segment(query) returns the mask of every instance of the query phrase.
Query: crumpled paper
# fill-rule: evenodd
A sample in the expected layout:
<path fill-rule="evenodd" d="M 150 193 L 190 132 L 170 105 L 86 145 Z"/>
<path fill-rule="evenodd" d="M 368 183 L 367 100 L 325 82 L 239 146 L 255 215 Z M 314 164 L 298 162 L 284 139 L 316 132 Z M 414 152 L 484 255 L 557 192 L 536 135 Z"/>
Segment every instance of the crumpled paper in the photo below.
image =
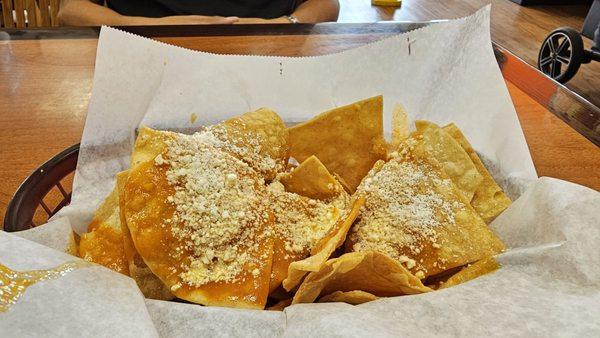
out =
<path fill-rule="evenodd" d="M 100 36 L 93 89 L 75 178 L 72 204 L 56 217 L 67 217 L 76 232 L 83 233 L 94 211 L 114 185 L 114 174 L 127 167 L 136 129 L 140 124 L 158 128 L 188 131 L 265 105 L 276 110 L 288 124 L 303 121 L 324 110 L 383 93 L 386 128 L 394 105 L 400 102 L 414 119 L 428 119 L 441 125 L 454 121 L 470 140 L 500 185 L 517 201 L 490 225 L 511 248 L 498 258 L 504 267 L 493 273 L 455 287 L 427 294 L 381 299 L 358 306 L 337 303 L 293 305 L 282 312 L 230 309 L 142 299 L 132 280 L 100 267 L 81 269 L 57 280 L 43 282 L 33 288 L 8 312 L 0 315 L 0 331 L 12 333 L 40 333 L 39 326 L 47 333 L 88 333 L 87 328 L 109 327 L 109 333 L 170 336 L 305 336 L 309 335 L 380 336 L 497 336 L 600 335 L 600 292 L 600 194 L 588 188 L 549 178 L 538 179 L 518 119 L 491 49 L 488 7 L 465 19 L 443 22 L 337 54 L 304 58 L 215 55 L 182 49 L 104 27 Z M 16 269 L 31 269 L 52 258 L 52 265 L 68 259 L 53 250 L 0 232 L 0 262 Z M 24 309 L 34 305 L 38 309 L 51 308 L 56 301 L 78 311 L 45 311 L 45 317 L 27 316 Z M 27 237 L 35 241 L 45 236 L 38 234 Z M 63 292 L 57 298 L 51 292 Z"/>
<path fill-rule="evenodd" d="M 600 332 L 600 245 L 600 192 L 571 183 L 549 178 L 541 178 L 492 223 L 492 227 L 506 243 L 509 250 L 498 257 L 501 268 L 495 272 L 457 286 L 426 294 L 382 299 L 357 306 L 334 304 L 293 306 L 286 309 L 287 320 L 286 335 L 299 337 L 308 332 L 318 332 L 323 335 L 356 336 L 453 336 L 498 337 L 516 336 L 531 337 L 566 336 L 597 336 Z"/>
<path fill-rule="evenodd" d="M 67 217 L 57 218 L 44 224 L 45 225 L 13 233 L 13 235 L 35 242 L 64 253 L 69 252 L 74 247 L 72 247 L 74 239 L 72 227 L 68 218 Z"/>
<path fill-rule="evenodd" d="M 529 189 L 492 223 L 493 228 L 507 244 L 509 250 L 497 258 L 503 267 L 495 272 L 457 286 L 427 294 L 381 299 L 357 306 L 338 303 L 301 304 L 288 307 L 282 312 L 231 309 L 146 299 L 147 314 L 141 297 L 133 281 L 102 267 L 82 269 L 55 281 L 43 282 L 27 291 L 24 297 L 8 312 L 0 315 L 0 331 L 29 336 L 52 333 L 57 335 L 77 333 L 84 337 L 99 332 L 151 336 L 155 334 L 148 326 L 153 324 L 161 337 L 205 336 L 281 336 L 298 337 L 322 335 L 351 336 L 488 336 L 492 337 L 519 336 L 594 336 L 600 334 L 598 319 L 600 315 L 600 225 L 600 192 L 571 183 L 551 178 L 541 178 L 532 184 Z M 0 231 L 0 261 L 18 270 L 52 267 L 74 258 Z M 33 263 L 35 257 L 43 258 L 43 262 Z M 74 310 L 51 311 L 54 307 Z"/>
<path fill-rule="evenodd" d="M 153 337 L 158 336 L 156 329 L 146 307 L 144 298 L 133 280 L 101 266 L 89 264 L 91 266 L 78 268 L 57 279 L 42 281 L 28 287 L 14 305 L 5 312 L 0 312 L 0 335 L 7 337 L 53 337 L 66 336 L 93 337 Z M 5 232 L 0 231 L 0 263 L 13 270 L 20 271 L 43 270 L 52 269 L 64 263 L 80 259 L 67 254 Z"/>
<path fill-rule="evenodd" d="M 285 313 L 278 311 L 242 310 L 217 307 L 204 307 L 194 304 L 178 303 L 167 301 L 147 299 L 146 305 L 160 335 L 164 337 L 188 337 L 192 335 L 200 337 L 221 337 L 238 336 L 249 337 L 253 336 L 260 337 L 274 337 L 283 335 L 286 322 Z"/>

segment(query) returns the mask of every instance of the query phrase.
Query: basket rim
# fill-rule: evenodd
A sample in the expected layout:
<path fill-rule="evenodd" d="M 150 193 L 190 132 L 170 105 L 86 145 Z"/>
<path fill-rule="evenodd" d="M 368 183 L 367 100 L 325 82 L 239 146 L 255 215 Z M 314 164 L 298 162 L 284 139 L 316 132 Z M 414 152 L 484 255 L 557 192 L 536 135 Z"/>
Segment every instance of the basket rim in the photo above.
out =
<path fill-rule="evenodd" d="M 52 157 L 37 168 L 21 183 L 13 195 L 8 205 L 4 216 L 3 229 L 4 231 L 11 232 L 19 231 L 18 224 L 18 212 L 25 198 L 31 191 L 33 187 L 40 183 L 46 172 L 60 163 L 74 156 L 78 157 L 80 146 L 80 142 L 65 149 Z"/>

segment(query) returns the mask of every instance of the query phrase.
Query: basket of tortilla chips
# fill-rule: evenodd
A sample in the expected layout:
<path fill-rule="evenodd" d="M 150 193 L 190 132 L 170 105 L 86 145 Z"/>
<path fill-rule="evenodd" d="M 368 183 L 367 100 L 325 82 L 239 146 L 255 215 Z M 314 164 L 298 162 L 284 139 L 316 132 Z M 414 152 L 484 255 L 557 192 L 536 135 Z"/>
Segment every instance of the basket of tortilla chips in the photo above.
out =
<path fill-rule="evenodd" d="M 511 203 L 489 173 L 474 149 L 455 124 L 439 126 L 432 122 L 418 121 L 411 128 L 406 115 L 399 106 L 394 110 L 392 141 L 387 143 L 383 136 L 382 96 L 376 96 L 322 113 L 303 123 L 287 127 L 273 110 L 262 108 L 186 134 L 143 127 L 139 129 L 128 170 L 118 173 L 115 187 L 99 208 L 79 242 L 78 256 L 132 277 L 146 297 L 165 300 L 177 299 L 198 304 L 230 307 L 280 310 L 289 304 L 316 302 L 343 302 L 359 304 L 379 298 L 432 292 L 458 284 L 499 268 L 492 257 L 505 249 L 504 244 L 487 225 Z"/>

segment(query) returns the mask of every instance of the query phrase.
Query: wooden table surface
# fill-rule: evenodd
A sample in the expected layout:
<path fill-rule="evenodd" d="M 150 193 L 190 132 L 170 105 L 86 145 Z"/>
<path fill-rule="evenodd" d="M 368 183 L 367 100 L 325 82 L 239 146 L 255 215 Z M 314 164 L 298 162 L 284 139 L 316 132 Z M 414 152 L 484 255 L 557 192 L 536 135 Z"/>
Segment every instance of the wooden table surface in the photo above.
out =
<path fill-rule="evenodd" d="M 80 140 L 84 124 L 91 91 L 97 41 L 95 29 L 78 31 L 66 30 L 61 33 L 26 34 L 22 32 L 0 33 L 0 173 L 0 215 L 4 216 L 8 202 L 19 185 L 36 167 L 57 153 Z M 550 176 L 578 183 L 600 190 L 600 148 L 563 121 L 572 119 L 557 113 L 544 96 L 542 88 L 548 87 L 555 91 L 557 85 L 509 54 L 503 71 L 539 176 Z M 294 31 L 284 27 L 249 27 L 223 31 L 217 28 L 194 36 L 171 36 L 159 33 L 158 40 L 198 50 L 221 53 L 285 55 L 315 55 L 348 49 L 396 33 L 390 24 L 371 24 L 367 25 L 337 25 L 296 27 Z M 584 114 L 598 114 L 598 108 L 583 104 Z M 581 104 L 563 88 L 559 88 L 567 97 L 566 102 Z M 533 82 L 521 81 L 522 77 L 538 79 Z"/>
<path fill-rule="evenodd" d="M 407 21 L 424 21 L 440 19 L 457 18 L 467 16 L 487 5 L 491 5 L 491 34 L 494 41 L 507 49 L 531 65 L 537 65 L 538 53 L 543 41 L 551 31 L 559 27 L 568 26 L 573 28 L 577 31 L 581 31 L 585 17 L 590 7 L 590 4 L 561 6 L 551 5 L 521 6 L 509 0 L 403 0 L 401 8 L 372 6 L 370 0 L 340 0 L 341 7 L 340 16 L 337 22 L 367 22 L 392 20 Z M 582 66 L 575 77 L 568 82 L 566 86 L 580 94 L 597 106 L 600 106 L 600 62 L 594 62 Z M 593 43 L 590 39 L 584 38 L 584 45 L 589 49 Z"/>

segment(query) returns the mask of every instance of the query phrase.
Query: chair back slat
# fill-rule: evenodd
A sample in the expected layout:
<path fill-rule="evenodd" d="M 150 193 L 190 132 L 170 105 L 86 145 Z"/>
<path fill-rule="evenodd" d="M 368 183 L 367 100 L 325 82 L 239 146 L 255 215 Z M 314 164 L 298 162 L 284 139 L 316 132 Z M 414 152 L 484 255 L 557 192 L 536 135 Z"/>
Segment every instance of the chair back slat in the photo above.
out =
<path fill-rule="evenodd" d="M 37 12 L 37 8 L 35 0 L 25 0 L 25 7 L 27 14 L 27 23 L 28 27 L 38 27 Z"/>
<path fill-rule="evenodd" d="M 1 8 L 1 14 L 0 27 L 14 28 L 39 27 L 43 27 L 60 26 L 57 18 L 60 4 L 60 0 L 0 0 Z"/>
<path fill-rule="evenodd" d="M 60 0 L 50 0 L 50 7 L 51 21 L 51 25 L 54 26 L 59 26 L 58 19 L 58 13 L 60 2 Z"/>
<path fill-rule="evenodd" d="M 24 1 L 22 0 L 15 0 L 14 3 L 15 14 L 16 22 L 16 27 L 18 28 L 22 28 L 26 27 L 25 12 Z"/>
<path fill-rule="evenodd" d="M 12 0 L 0 0 L 2 4 L 2 11 L 3 21 L 4 27 L 14 27 L 14 23 L 12 13 L 13 13 Z"/>
<path fill-rule="evenodd" d="M 49 0 L 39 0 L 39 8 L 41 20 L 41 26 L 43 27 L 47 27 L 51 26 L 51 20 L 50 7 Z"/>

